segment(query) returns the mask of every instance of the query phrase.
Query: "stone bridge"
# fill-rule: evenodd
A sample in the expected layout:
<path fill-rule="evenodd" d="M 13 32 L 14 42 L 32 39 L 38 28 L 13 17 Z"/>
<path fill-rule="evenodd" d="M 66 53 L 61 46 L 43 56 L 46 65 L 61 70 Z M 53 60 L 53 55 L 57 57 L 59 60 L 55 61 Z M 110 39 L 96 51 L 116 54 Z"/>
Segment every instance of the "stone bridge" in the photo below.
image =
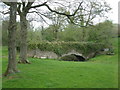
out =
<path fill-rule="evenodd" d="M 69 52 L 65 54 L 61 55 L 61 57 L 59 57 L 56 53 L 48 51 L 40 51 L 39 49 L 37 50 L 29 50 L 27 55 L 29 56 L 27 57 L 32 57 L 44 59 L 48 58 L 49 59 L 59 59 L 64 57 L 71 56 L 71 60 L 73 55 L 74 58 L 75 56 L 74 60 L 76 58 L 77 61 L 84 61 L 90 58 L 94 57 L 95 53 L 91 53 L 87 56 L 85 56 L 81 53 L 78 52 L 74 50 L 72 50 Z"/>

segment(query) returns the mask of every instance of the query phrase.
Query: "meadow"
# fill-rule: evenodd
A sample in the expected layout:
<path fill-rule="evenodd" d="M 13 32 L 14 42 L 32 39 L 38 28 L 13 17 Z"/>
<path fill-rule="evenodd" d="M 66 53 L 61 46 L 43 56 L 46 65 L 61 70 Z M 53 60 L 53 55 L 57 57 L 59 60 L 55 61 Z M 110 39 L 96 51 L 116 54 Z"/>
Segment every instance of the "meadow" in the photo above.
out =
<path fill-rule="evenodd" d="M 18 68 L 20 71 L 20 73 L 14 74 L 11 75 L 7 77 L 3 77 L 2 82 L 2 87 L 5 88 L 118 88 L 118 38 L 113 38 L 112 40 L 114 48 L 114 51 L 115 55 L 100 55 L 93 58 L 88 61 L 84 62 L 78 62 L 70 61 L 72 62 L 66 61 L 61 61 L 49 59 L 42 59 L 32 58 L 28 58 L 31 63 L 32 64 L 18 64 Z M 7 54 L 8 54 L 7 47 L 3 46 L 2 49 L 2 73 L 4 73 L 7 67 L 8 57 Z M 120 37 L 119 40 L 120 42 Z"/>

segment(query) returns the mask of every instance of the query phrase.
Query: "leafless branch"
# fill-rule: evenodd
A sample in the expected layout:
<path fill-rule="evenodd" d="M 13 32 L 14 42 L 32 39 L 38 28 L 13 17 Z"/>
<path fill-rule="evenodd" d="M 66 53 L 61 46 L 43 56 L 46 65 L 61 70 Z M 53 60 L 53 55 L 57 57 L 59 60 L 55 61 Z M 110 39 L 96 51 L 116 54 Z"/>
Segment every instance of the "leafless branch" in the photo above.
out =
<path fill-rule="evenodd" d="M 20 11 L 21 5 L 21 3 L 18 3 L 17 11 L 20 16 L 21 13 L 21 9 Z"/>
<path fill-rule="evenodd" d="M 35 8 L 43 6 L 45 6 L 47 2 L 44 2 L 44 3 L 37 5 L 29 7 L 31 8 Z"/>
<path fill-rule="evenodd" d="M 91 4 L 90 12 L 88 18 L 88 19 L 86 23 L 86 27 L 87 26 L 90 20 L 90 15 L 91 17 L 93 6 L 91 2 Z"/>
<path fill-rule="evenodd" d="M 74 23 L 72 19 L 71 18 L 73 15 L 74 17 L 76 13 L 77 13 L 81 6 L 83 2 L 81 2 L 78 7 L 73 14 L 69 15 L 71 14 L 63 13 L 59 12 L 50 8 L 48 4 L 47 6 L 46 2 L 45 5 L 50 11 L 55 13 L 58 14 L 67 16 L 67 18 L 71 21 L 69 22 Z"/>
<path fill-rule="evenodd" d="M 4 0 L 1 0 L 3 3 L 9 6 L 12 4 L 9 2 L 4 2 Z"/>
<path fill-rule="evenodd" d="M 1 13 L 4 15 L 11 13 L 9 12 L 11 11 L 5 11 L 7 12 L 1 11 L 0 12 Z"/>
<path fill-rule="evenodd" d="M 81 2 L 78 7 L 73 14 L 69 15 L 71 14 L 62 13 L 57 11 L 50 8 L 49 5 L 45 4 L 46 7 L 52 12 L 54 12 L 58 14 L 67 16 L 68 17 L 74 16 L 76 14 L 83 2 Z"/>
<path fill-rule="evenodd" d="M 25 13 L 29 13 L 28 12 L 34 2 L 28 2 L 25 8 L 23 8 L 23 10 Z"/>
<path fill-rule="evenodd" d="M 36 11 L 32 11 L 28 13 L 35 13 L 39 16 L 40 16 L 43 21 L 47 24 L 49 25 L 51 24 L 48 24 L 44 18 L 42 16 L 46 17 L 47 19 L 48 17 L 46 15 Z"/>
<path fill-rule="evenodd" d="M 25 8 L 25 1 L 23 0 L 22 1 L 23 8 Z"/>

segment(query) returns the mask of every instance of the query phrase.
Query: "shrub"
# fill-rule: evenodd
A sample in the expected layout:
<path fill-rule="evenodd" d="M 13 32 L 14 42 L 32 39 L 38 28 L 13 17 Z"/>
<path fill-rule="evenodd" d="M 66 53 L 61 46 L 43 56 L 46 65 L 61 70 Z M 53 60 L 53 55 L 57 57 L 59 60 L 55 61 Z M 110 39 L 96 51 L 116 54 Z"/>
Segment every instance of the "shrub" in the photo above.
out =
<path fill-rule="evenodd" d="M 88 42 L 90 43 L 86 42 L 81 42 L 83 43 L 77 42 L 41 42 L 37 44 L 29 44 L 29 49 L 36 49 L 36 48 L 42 51 L 51 51 L 55 53 L 60 56 L 69 52 L 72 50 L 74 50 L 78 52 L 84 54 L 82 55 L 86 56 L 90 53 L 92 52 L 96 52 L 106 47 L 105 46 L 105 45 L 101 43 L 92 43 Z"/>

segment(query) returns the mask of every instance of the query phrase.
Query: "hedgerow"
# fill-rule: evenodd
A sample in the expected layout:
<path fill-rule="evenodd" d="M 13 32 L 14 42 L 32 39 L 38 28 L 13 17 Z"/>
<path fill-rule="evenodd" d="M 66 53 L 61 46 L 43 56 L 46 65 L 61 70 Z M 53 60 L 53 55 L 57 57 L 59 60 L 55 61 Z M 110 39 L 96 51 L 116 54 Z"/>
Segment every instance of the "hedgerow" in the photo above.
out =
<path fill-rule="evenodd" d="M 74 50 L 78 52 L 84 54 L 82 55 L 87 55 L 92 52 L 96 52 L 104 48 L 106 48 L 106 45 L 101 43 L 97 43 L 87 42 L 39 42 L 41 43 L 33 44 L 29 44 L 28 47 L 30 49 L 38 49 L 42 51 L 51 51 L 55 53 L 60 56 L 69 52 L 72 50 Z"/>

